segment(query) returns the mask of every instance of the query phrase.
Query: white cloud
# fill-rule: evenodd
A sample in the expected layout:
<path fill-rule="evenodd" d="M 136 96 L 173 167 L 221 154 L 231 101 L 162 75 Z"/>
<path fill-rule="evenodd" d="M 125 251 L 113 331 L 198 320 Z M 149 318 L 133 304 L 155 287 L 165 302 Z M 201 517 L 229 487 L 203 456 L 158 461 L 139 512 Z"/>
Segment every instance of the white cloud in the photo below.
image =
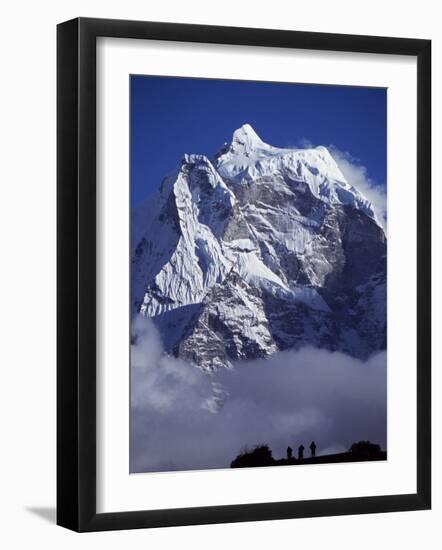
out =
<path fill-rule="evenodd" d="M 316 441 L 319 452 L 347 449 L 354 441 L 368 439 L 385 446 L 386 440 L 386 353 L 380 353 L 363 362 L 341 353 L 336 353 L 310 348 L 276 354 L 268 359 L 238 363 L 233 370 L 221 369 L 216 375 L 209 375 L 179 359 L 163 354 L 159 337 L 150 319 L 138 319 L 134 326 L 134 342 L 131 349 L 131 472 L 217 468 L 226 468 L 244 446 L 266 443 L 273 449 L 275 457 L 282 457 L 288 444 L 295 448 L 300 444 L 308 445 L 312 439 Z M 219 411 L 215 412 L 213 395 L 221 389 L 227 394 Z"/>
<path fill-rule="evenodd" d="M 302 148 L 304 148 L 309 149 L 314 148 L 314 144 L 308 138 L 304 137 L 300 139 L 298 145 Z"/>

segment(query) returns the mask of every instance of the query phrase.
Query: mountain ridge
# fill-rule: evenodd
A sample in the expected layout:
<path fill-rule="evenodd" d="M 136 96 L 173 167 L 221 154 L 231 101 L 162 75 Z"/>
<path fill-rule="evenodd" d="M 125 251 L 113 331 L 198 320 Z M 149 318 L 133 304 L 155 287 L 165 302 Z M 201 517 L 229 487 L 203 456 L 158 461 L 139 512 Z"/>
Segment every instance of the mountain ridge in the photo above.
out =
<path fill-rule="evenodd" d="M 386 238 L 370 202 L 346 180 L 329 151 L 322 146 L 311 149 L 284 149 L 265 144 L 248 123 L 235 130 L 230 144 L 225 144 L 211 161 L 205 155 L 185 154 L 178 168 L 163 180 L 152 205 L 134 221 L 132 233 L 136 238 L 132 260 L 132 313 L 151 317 L 159 329 L 167 352 L 183 357 L 205 370 L 231 366 L 237 359 L 252 359 L 272 354 L 280 350 L 310 345 L 343 351 L 364 359 L 385 346 L 385 298 Z M 373 311 L 374 323 L 366 319 L 366 311 Z"/>

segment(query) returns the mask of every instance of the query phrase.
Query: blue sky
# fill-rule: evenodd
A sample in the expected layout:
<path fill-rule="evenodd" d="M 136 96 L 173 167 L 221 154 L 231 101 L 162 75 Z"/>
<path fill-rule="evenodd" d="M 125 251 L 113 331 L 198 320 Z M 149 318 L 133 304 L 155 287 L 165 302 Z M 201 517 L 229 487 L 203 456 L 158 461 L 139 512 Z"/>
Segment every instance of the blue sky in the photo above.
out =
<path fill-rule="evenodd" d="M 349 161 L 364 174 L 366 179 L 382 193 L 386 184 L 386 126 L 387 122 L 386 89 L 302 84 L 200 79 L 133 75 L 131 79 L 131 201 L 134 206 L 158 188 L 164 176 L 176 167 L 184 153 L 199 153 L 212 157 L 225 141 L 230 141 L 234 130 L 246 122 L 252 125 L 263 141 L 280 147 L 297 147 L 308 141 L 315 145 L 333 146 L 341 156 Z"/>

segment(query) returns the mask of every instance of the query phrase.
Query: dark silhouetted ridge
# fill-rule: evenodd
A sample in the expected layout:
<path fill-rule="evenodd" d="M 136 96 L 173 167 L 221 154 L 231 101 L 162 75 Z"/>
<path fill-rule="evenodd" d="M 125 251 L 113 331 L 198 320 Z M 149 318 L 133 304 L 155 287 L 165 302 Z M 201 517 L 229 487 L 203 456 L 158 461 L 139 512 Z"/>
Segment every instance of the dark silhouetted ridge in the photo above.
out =
<path fill-rule="evenodd" d="M 307 457 L 303 457 L 303 448 L 301 454 L 298 447 L 298 459 L 293 456 L 291 447 L 287 447 L 287 458 L 275 459 L 269 446 L 264 444 L 258 445 L 251 450 L 246 449 L 239 454 L 231 463 L 231 468 L 252 467 L 277 466 L 308 464 L 340 463 L 347 462 L 379 461 L 387 459 L 387 453 L 381 449 L 380 445 L 372 443 L 368 441 L 359 441 L 351 445 L 350 449 L 346 452 L 315 456 L 316 445 L 310 445 L 311 456 Z"/>

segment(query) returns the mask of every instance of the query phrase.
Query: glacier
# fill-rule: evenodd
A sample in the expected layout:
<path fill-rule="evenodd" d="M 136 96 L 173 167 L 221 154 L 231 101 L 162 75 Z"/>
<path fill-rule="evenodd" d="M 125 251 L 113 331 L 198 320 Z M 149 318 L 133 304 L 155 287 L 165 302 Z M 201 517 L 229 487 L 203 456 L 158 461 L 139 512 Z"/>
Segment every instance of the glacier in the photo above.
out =
<path fill-rule="evenodd" d="M 248 123 L 234 131 L 231 143 L 225 143 L 212 159 L 200 154 L 184 154 L 179 166 L 164 178 L 153 198 L 135 209 L 132 214 L 131 313 L 151 318 L 160 333 L 166 351 L 210 372 L 222 367 L 229 367 L 239 359 L 249 360 L 269 356 L 279 351 L 309 346 L 347 353 L 362 360 L 386 347 L 386 236 L 370 201 L 345 178 L 327 148 L 287 149 L 265 144 Z"/>

